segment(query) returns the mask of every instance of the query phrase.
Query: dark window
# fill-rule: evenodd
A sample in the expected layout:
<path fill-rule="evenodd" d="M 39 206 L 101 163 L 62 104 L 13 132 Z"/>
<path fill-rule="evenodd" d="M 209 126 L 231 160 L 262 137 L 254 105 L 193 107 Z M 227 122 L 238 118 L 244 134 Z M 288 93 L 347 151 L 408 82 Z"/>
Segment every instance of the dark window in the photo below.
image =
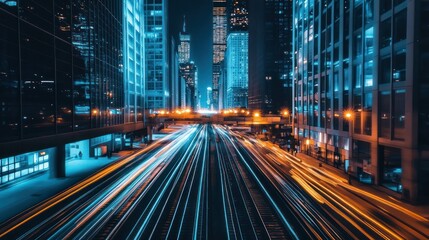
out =
<path fill-rule="evenodd" d="M 381 60 L 381 64 L 379 84 L 383 84 L 390 83 L 391 81 L 391 64 L 390 57 L 386 57 L 388 58 L 382 58 Z"/>
<path fill-rule="evenodd" d="M 18 27 L 18 21 L 16 15 L 18 11 L 16 6 L 9 6 L 4 3 L 0 3 L 0 66 L 0 141 L 17 139 L 19 137 L 20 121 L 19 90 L 19 64 Z"/>
<path fill-rule="evenodd" d="M 406 39 L 407 25 L 407 14 L 406 10 L 404 10 L 395 15 L 394 37 L 394 41 L 397 42 L 401 41 Z"/>
<path fill-rule="evenodd" d="M 394 94 L 393 119 L 393 138 L 399 140 L 404 140 L 405 138 L 405 110 L 406 94 L 405 90 L 395 90 Z"/>
<path fill-rule="evenodd" d="M 398 192 L 402 192 L 402 186 L 401 182 L 402 172 L 402 164 L 401 149 L 384 146 L 380 146 L 379 158 L 382 162 L 379 163 L 380 168 L 382 169 L 382 185 L 385 187 Z"/>
<path fill-rule="evenodd" d="M 392 38 L 391 29 L 391 20 L 390 18 L 386 20 L 385 19 L 382 23 L 381 21 L 380 32 L 380 48 L 383 48 L 391 45 Z"/>
<path fill-rule="evenodd" d="M 394 82 L 405 81 L 406 79 L 406 54 L 405 49 L 403 49 L 401 50 L 396 52 L 395 57 L 394 55 L 393 74 L 393 80 Z"/>
<path fill-rule="evenodd" d="M 384 13 L 390 10 L 391 10 L 392 6 L 392 4 L 391 0 L 382 0 L 381 2 L 380 0 L 380 5 L 381 13 Z"/>

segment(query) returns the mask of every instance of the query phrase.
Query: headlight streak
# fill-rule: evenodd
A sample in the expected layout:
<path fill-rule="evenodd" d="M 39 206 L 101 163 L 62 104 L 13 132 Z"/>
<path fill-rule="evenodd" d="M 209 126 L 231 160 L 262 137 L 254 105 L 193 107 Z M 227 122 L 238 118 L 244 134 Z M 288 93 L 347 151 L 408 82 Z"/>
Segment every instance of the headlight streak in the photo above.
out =
<path fill-rule="evenodd" d="M 297 195 L 297 191 L 293 189 L 280 178 L 281 173 L 277 169 L 270 165 L 270 162 L 265 160 L 265 157 L 269 156 L 269 154 L 262 155 L 260 152 L 253 148 L 247 148 L 246 150 L 250 151 L 253 155 L 258 161 L 254 161 L 259 168 L 267 177 L 267 178 L 277 190 L 279 193 L 283 193 L 283 196 L 294 210 L 299 213 L 296 217 L 303 217 L 304 223 L 313 234 L 319 238 L 341 239 L 341 238 L 326 220 L 321 223 L 320 221 L 316 223 L 314 220 L 319 219 L 323 220 L 324 218 L 314 209 L 313 209 L 311 204 L 304 205 L 305 202 L 307 202 L 306 198 L 300 195 Z M 276 186 L 280 185 L 286 193 L 285 193 Z M 271 175 L 277 182 L 273 182 L 270 177 Z M 316 231 L 317 228 L 320 231 Z M 280 163 L 275 163 L 278 165 Z M 294 198 L 291 196 L 295 196 Z"/>
<path fill-rule="evenodd" d="M 164 142 L 174 138 L 183 133 L 174 133 L 176 134 L 169 135 L 159 140 L 158 142 L 151 145 L 144 149 L 139 151 L 132 155 L 120 161 L 112 163 L 103 169 L 99 172 L 77 184 L 47 200 L 32 208 L 26 214 L 17 216 L 12 220 L 8 222 L 9 224 L 4 226 L 0 233 L 0 238 L 5 236 L 19 227 L 33 219 L 37 216 L 44 212 L 73 195 L 78 193 L 78 192 L 100 180 L 112 172 L 126 165 L 132 161 L 138 156 L 151 150 L 159 146 L 160 142 Z M 24 238 L 29 232 L 27 234 L 23 234 Z M 32 228 L 33 232 L 36 228 Z M 56 215 L 50 217 L 56 217 Z M 79 200 L 82 196 L 78 198 Z"/>
<path fill-rule="evenodd" d="M 103 220 L 106 221 L 116 212 L 112 209 L 118 209 L 121 205 L 124 202 L 129 198 L 125 197 L 135 191 L 125 191 L 125 189 L 131 185 L 131 187 L 143 183 L 156 167 L 158 167 L 164 160 L 170 151 L 171 155 L 177 150 L 177 146 L 181 146 L 180 142 L 184 142 L 184 140 L 179 138 L 171 143 L 173 147 L 162 149 L 160 152 L 164 153 L 165 155 L 156 154 L 118 181 L 112 186 L 110 191 L 106 191 L 106 195 L 102 198 L 96 201 L 92 209 L 88 209 L 82 213 L 88 213 L 83 218 L 75 220 L 77 223 L 76 227 L 65 236 L 67 238 L 71 237 L 79 228 L 82 228 L 86 225 L 91 226 L 85 231 L 81 232 L 79 238 L 85 238 L 86 235 L 90 235 L 99 232 L 96 230 L 103 226 Z M 92 224 L 86 224 L 90 219 L 94 217 L 98 212 L 102 210 L 105 205 L 110 205 L 104 212 L 105 213 L 98 214 L 98 218 L 93 221 Z M 110 202 L 113 198 L 117 198 L 118 200 Z M 123 191 L 124 193 L 121 197 L 120 193 Z"/>
<path fill-rule="evenodd" d="M 228 240 L 231 239 L 229 232 L 231 227 L 229 225 L 228 217 L 227 213 L 228 209 L 231 213 L 232 211 L 231 204 L 229 200 L 229 194 L 227 191 L 225 194 L 226 188 L 229 186 L 226 186 L 226 177 L 224 172 L 225 170 L 223 164 L 223 158 L 224 158 L 222 154 L 220 154 L 219 145 L 220 144 L 215 143 L 217 155 L 219 157 L 218 162 L 218 166 L 220 174 L 221 188 L 223 206 L 225 223 L 226 223 L 227 236 Z M 236 225 L 232 224 L 232 230 L 234 234 L 234 239 L 238 239 L 236 232 L 235 226 Z"/>
<path fill-rule="evenodd" d="M 233 173 L 234 180 L 238 184 L 239 180 L 238 179 L 239 177 L 230 164 L 230 168 L 226 164 L 228 161 L 231 165 L 234 161 L 234 156 L 232 156 L 232 150 L 225 152 L 227 157 L 221 161 L 222 171 L 225 172 L 225 182 L 230 183 L 225 186 L 227 190 L 226 194 L 229 196 L 228 200 L 230 208 L 229 207 L 229 212 L 233 214 L 233 216 L 231 216 L 235 239 L 243 239 L 244 231 L 247 229 L 242 229 L 237 206 L 238 200 L 233 198 L 232 185 L 231 179 L 228 182 L 227 168 Z M 222 143 L 228 142 L 232 140 L 228 135 L 218 129 L 217 130 L 219 135 L 222 139 Z M 249 221 L 251 221 L 251 217 L 249 213 L 250 212 L 248 206 L 245 204 L 243 204 L 245 209 L 245 213 Z M 245 202 L 244 194 L 241 188 L 237 186 L 240 197 L 243 203 Z M 258 238 L 254 224 L 250 224 L 252 232 L 254 238 Z M 263 229 L 267 236 L 270 234 L 264 224 Z M 263 220 L 259 213 L 258 217 L 263 223 Z M 228 146 L 224 144 L 225 150 Z M 225 155 L 219 153 L 222 157 Z M 236 232 L 238 228 L 238 233 Z M 230 206 L 233 205 L 233 207 Z"/>
<path fill-rule="evenodd" d="M 196 175 L 197 169 L 198 160 L 197 157 L 198 157 L 202 147 L 200 141 L 199 141 L 196 147 L 195 148 L 195 154 L 193 154 L 191 161 L 192 176 L 188 175 L 186 176 L 185 185 L 190 181 L 189 189 L 186 196 L 185 205 L 182 210 L 183 210 L 183 214 L 181 215 L 178 233 L 179 238 L 182 231 L 183 224 L 185 216 L 185 212 L 190 200 L 190 195 L 192 191 L 192 187 L 194 183 L 195 173 Z M 169 238 L 172 233 L 172 230 L 173 224 L 170 224 L 170 225 L 166 238 Z M 174 213 L 172 222 L 173 222 L 177 215 L 179 208 L 176 208 Z M 180 200 L 178 204 L 179 206 L 184 193 L 184 191 L 182 191 L 180 195 Z M 200 132 L 200 140 L 202 140 L 203 140 L 202 135 Z"/>
<path fill-rule="evenodd" d="M 197 206 L 195 213 L 195 219 L 194 224 L 195 222 L 193 233 L 193 238 L 196 239 L 198 238 L 198 231 L 200 210 L 202 190 L 203 186 L 203 181 L 206 174 L 207 154 L 208 145 L 207 136 L 207 127 L 205 124 L 204 129 L 204 138 L 205 142 L 204 147 L 203 158 L 202 171 L 199 183 L 198 195 Z"/>
<path fill-rule="evenodd" d="M 361 194 L 369 197 L 375 200 L 382 202 L 387 205 L 392 206 L 392 204 L 397 205 L 395 204 L 376 196 L 368 193 L 353 186 L 348 185 L 344 179 L 340 178 L 336 175 L 325 172 L 311 166 L 304 164 L 296 164 L 296 161 L 290 161 L 295 170 L 300 169 L 310 170 L 312 173 L 312 175 L 316 175 L 316 180 L 317 178 L 323 182 L 328 183 L 333 186 L 340 186 L 348 189 L 350 188 Z M 366 224 L 369 228 L 376 232 L 380 233 L 380 235 L 386 237 L 386 235 L 380 232 L 382 231 L 394 238 L 403 238 L 386 227 L 383 223 L 381 223 L 372 217 L 366 214 L 353 206 L 350 206 L 350 203 L 342 199 L 345 205 L 343 206 L 344 208 L 351 207 L 354 211 L 358 211 L 360 217 L 356 217 L 356 219 L 361 220 L 362 217 L 368 220 L 372 224 Z M 410 216 L 418 220 L 427 222 L 426 219 L 404 208 L 397 206 L 399 211 L 405 212 L 406 214 L 411 213 Z M 297 182 L 301 184 L 304 181 L 310 181 L 319 186 L 321 184 L 306 173 L 304 178 Z M 318 190 L 327 195 L 336 195 L 335 192 L 326 189 Z M 306 191 L 310 189 L 307 184 L 303 186 Z M 311 189 L 309 193 L 314 196 L 315 191 Z M 319 197 L 315 197 L 316 200 L 320 201 L 320 193 L 318 195 Z M 287 160 L 291 160 L 289 156 L 286 156 Z M 279 151 L 273 151 L 277 153 Z"/>
<path fill-rule="evenodd" d="M 179 159 L 176 165 L 167 178 L 163 181 L 162 188 L 159 188 L 154 196 L 150 201 L 147 208 L 143 211 L 146 214 L 141 214 L 139 218 L 131 231 L 126 239 L 138 239 L 142 238 L 143 233 L 148 226 L 148 224 L 152 217 L 156 209 L 161 202 L 162 198 L 168 190 L 169 186 L 173 183 L 175 185 L 179 181 L 180 177 L 186 166 L 186 162 L 191 158 L 191 154 L 195 151 L 195 147 L 193 148 L 187 148 L 184 156 Z M 194 139 L 190 142 L 196 145 L 196 139 L 200 139 L 199 135 L 196 135 Z M 167 196 L 170 197 L 173 192 L 172 188 Z M 166 208 L 166 203 L 163 204 L 162 209 Z M 150 208 L 148 213 L 146 213 L 148 207 Z M 155 221 L 159 222 L 159 218 Z M 152 231 L 151 236 L 154 234 Z M 135 233 L 133 232 L 138 231 Z"/>
<path fill-rule="evenodd" d="M 233 141 L 231 141 L 231 145 L 233 146 L 245 165 L 248 170 L 252 175 L 256 181 L 267 197 L 270 201 L 272 205 L 276 210 L 281 219 L 289 231 L 289 232 L 295 239 L 299 239 L 297 234 L 294 229 L 290 224 L 280 209 L 277 204 L 273 199 L 271 195 L 266 189 L 264 185 L 262 184 L 260 180 L 254 172 L 253 170 L 248 164 L 244 157 L 238 149 L 236 145 Z"/>

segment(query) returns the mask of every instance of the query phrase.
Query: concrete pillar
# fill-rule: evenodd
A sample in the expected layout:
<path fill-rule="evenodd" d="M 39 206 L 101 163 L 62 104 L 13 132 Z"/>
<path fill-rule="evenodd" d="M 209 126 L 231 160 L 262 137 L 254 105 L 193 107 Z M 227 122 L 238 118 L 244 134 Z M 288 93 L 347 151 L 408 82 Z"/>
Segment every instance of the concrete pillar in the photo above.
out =
<path fill-rule="evenodd" d="M 418 200 L 418 162 L 418 158 L 417 151 L 407 148 L 402 148 L 402 178 L 401 180 L 403 189 L 402 190 L 402 197 L 403 199 L 412 203 L 416 203 Z"/>
<path fill-rule="evenodd" d="M 153 127 L 151 126 L 147 126 L 148 141 L 149 143 L 152 142 L 153 138 Z"/>
<path fill-rule="evenodd" d="M 65 144 L 59 144 L 61 145 L 57 145 L 55 152 L 55 157 L 51 157 L 49 163 L 49 174 L 51 178 L 61 178 L 66 176 L 65 171 Z"/>

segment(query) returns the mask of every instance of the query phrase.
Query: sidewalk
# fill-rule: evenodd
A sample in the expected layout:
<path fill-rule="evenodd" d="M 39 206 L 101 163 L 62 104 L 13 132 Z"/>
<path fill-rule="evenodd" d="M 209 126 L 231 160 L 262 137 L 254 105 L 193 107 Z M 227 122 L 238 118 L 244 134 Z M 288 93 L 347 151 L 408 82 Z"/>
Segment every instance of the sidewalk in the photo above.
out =
<path fill-rule="evenodd" d="M 389 201 L 393 201 L 397 204 L 426 218 L 429 219 L 429 203 L 418 205 L 413 205 L 402 201 L 401 194 L 392 191 L 388 189 L 381 186 L 375 185 L 371 185 L 359 182 L 356 178 L 352 177 L 352 185 L 360 189 Z M 302 153 L 297 153 L 296 157 L 297 157 L 307 164 L 316 167 L 320 168 L 320 163 L 322 163 L 322 168 L 326 171 L 333 173 L 345 179 L 348 179 L 348 176 L 345 171 L 341 167 L 337 168 L 322 161 L 307 155 L 301 152 Z"/>
<path fill-rule="evenodd" d="M 113 153 L 112 158 L 100 157 L 97 159 L 75 159 L 66 161 L 66 178 L 49 178 L 49 171 L 45 172 L 6 186 L 2 186 L 0 189 L 0 202 L 2 203 L 0 206 L 0 224 L 25 210 L 75 184 L 90 176 L 99 170 L 110 164 L 126 157 L 143 148 L 144 147 L 133 145 L 136 147 L 132 150 L 125 150 L 118 153 Z"/>

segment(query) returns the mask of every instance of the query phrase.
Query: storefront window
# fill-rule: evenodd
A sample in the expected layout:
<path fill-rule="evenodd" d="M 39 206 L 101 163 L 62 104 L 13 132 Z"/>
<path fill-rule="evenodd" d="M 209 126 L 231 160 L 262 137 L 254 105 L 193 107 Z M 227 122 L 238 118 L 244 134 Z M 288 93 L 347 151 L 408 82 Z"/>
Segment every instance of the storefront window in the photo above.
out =
<path fill-rule="evenodd" d="M 402 165 L 401 150 L 397 148 L 390 147 L 384 146 L 380 146 L 380 154 L 379 158 L 382 162 L 378 165 L 381 165 L 383 175 L 381 176 L 382 180 L 382 185 L 387 188 L 397 192 L 402 192 L 402 186 L 401 182 L 402 174 Z"/>
<path fill-rule="evenodd" d="M 6 158 L 0 159 L 0 184 L 4 184 L 25 176 L 40 172 L 45 171 L 49 169 L 49 159 L 54 156 L 55 148 L 51 148 L 47 149 L 44 149 L 36 152 L 32 152 L 10 157 Z"/>

